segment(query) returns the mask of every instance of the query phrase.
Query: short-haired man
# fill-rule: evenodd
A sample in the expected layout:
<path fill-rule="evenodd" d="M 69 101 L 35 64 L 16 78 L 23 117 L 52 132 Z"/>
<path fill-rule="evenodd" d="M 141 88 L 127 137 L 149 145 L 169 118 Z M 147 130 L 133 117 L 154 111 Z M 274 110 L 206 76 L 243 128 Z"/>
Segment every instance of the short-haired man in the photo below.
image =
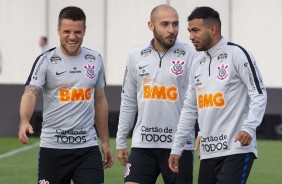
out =
<path fill-rule="evenodd" d="M 198 118 L 201 138 L 200 151 L 200 158 L 201 158 L 198 182 L 200 184 L 244 184 L 246 182 L 254 160 L 257 156 L 256 141 L 256 128 L 261 123 L 265 110 L 267 98 L 266 91 L 258 67 L 254 58 L 251 53 L 242 47 L 226 40 L 221 35 L 221 23 L 218 12 L 209 7 L 197 7 L 188 18 L 188 29 L 190 33 L 190 38 L 197 51 L 204 51 L 200 57 L 194 63 L 190 75 L 190 80 L 186 99 L 182 110 L 169 161 L 169 165 L 173 172 L 178 172 L 179 159 L 187 136 L 192 133 L 194 125 L 194 120 Z"/>
<path fill-rule="evenodd" d="M 184 147 L 183 155 L 181 158 L 182 162 L 179 173 L 173 173 L 169 168 L 167 163 L 172 145 L 173 138 L 175 133 L 188 84 L 188 78 L 193 59 L 199 54 L 193 48 L 177 41 L 179 26 L 178 14 L 175 9 L 168 5 L 159 5 L 152 10 L 151 15 L 151 19 L 148 24 L 149 29 L 153 32 L 154 36 L 151 42 L 136 48 L 130 53 L 126 69 L 122 93 L 122 97 L 117 137 L 117 143 L 118 157 L 121 163 L 127 167 L 124 175 L 126 184 L 140 183 L 145 184 L 154 184 L 161 172 L 165 184 L 190 184 L 193 180 L 192 176 L 193 172 L 193 156 L 194 134 L 187 138 Z M 135 116 L 138 111 L 137 122 L 133 133 L 131 151 L 129 159 L 126 142 L 126 138 L 134 124 Z"/>
<path fill-rule="evenodd" d="M 72 179 L 74 183 L 85 184 L 100 184 L 104 183 L 104 178 L 103 163 L 105 168 L 111 167 L 113 163 L 113 158 L 109 143 L 108 122 L 108 106 L 104 91 L 105 84 L 103 60 L 98 52 L 82 47 L 81 46 L 86 28 L 86 17 L 83 10 L 77 7 L 70 6 L 62 9 L 59 15 L 58 28 L 58 34 L 60 38 L 60 46 L 52 49 L 39 56 L 36 60 L 26 83 L 25 91 L 21 101 L 20 111 L 21 121 L 19 133 L 19 140 L 26 145 L 28 141 L 27 133 L 33 133 L 33 129 L 29 122 L 35 105 L 37 95 L 42 88 L 44 101 L 42 131 L 41 136 L 39 158 L 38 183 L 43 184 L 70 184 Z M 94 118 L 101 141 L 101 145 L 104 159 L 104 164 L 98 145 L 98 138 L 94 126 Z"/>

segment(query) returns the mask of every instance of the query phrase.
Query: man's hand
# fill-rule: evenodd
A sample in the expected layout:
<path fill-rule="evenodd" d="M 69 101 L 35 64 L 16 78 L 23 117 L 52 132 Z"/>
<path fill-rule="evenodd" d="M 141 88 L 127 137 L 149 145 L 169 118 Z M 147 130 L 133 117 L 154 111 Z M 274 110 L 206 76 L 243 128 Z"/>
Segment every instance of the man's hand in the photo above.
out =
<path fill-rule="evenodd" d="M 127 166 L 126 165 L 128 161 L 128 152 L 127 148 L 123 149 L 117 149 L 117 156 L 120 162 L 123 166 Z"/>
<path fill-rule="evenodd" d="M 237 135 L 234 141 L 234 142 L 239 141 L 241 144 L 241 146 L 247 146 L 251 143 L 252 139 L 252 137 L 246 132 L 242 130 L 237 134 Z"/>
<path fill-rule="evenodd" d="M 19 139 L 20 142 L 24 144 L 28 144 L 29 142 L 28 143 L 28 138 L 27 133 L 31 134 L 35 134 L 34 133 L 32 126 L 31 127 L 30 123 L 25 123 L 21 125 L 20 128 L 18 135 Z"/>
<path fill-rule="evenodd" d="M 110 146 L 107 142 L 107 144 L 104 143 L 100 146 L 102 147 L 103 157 L 103 164 L 105 169 L 110 168 L 111 168 L 114 162 L 112 151 L 111 152 Z"/>
<path fill-rule="evenodd" d="M 180 156 L 175 154 L 170 154 L 169 160 L 168 161 L 169 167 L 173 172 L 178 173 L 179 169 L 178 166 L 179 168 L 179 162 Z"/>

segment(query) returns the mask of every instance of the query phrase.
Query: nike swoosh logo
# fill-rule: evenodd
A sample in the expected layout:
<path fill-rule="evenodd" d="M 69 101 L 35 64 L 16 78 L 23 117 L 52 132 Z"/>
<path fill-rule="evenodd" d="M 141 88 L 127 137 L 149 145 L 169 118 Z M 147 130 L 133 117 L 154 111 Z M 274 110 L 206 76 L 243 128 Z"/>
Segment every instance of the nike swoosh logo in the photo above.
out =
<path fill-rule="evenodd" d="M 139 66 L 139 69 L 143 69 L 145 67 L 150 65 L 151 64 L 147 64 L 149 65 Z"/>
<path fill-rule="evenodd" d="M 62 72 L 56 72 L 56 75 L 60 75 L 68 71 L 64 71 Z"/>
<path fill-rule="evenodd" d="M 201 77 L 201 74 L 196 76 L 195 77 L 196 80 L 200 75 Z"/>

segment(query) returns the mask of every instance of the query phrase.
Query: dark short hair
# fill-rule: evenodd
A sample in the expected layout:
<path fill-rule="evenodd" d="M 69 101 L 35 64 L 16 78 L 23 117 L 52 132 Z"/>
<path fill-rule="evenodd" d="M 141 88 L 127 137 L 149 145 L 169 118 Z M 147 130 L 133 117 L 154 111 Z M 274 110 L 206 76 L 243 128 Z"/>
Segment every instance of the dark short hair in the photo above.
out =
<path fill-rule="evenodd" d="M 196 7 L 188 17 L 188 21 L 190 21 L 194 19 L 201 19 L 214 21 L 218 23 L 219 25 L 220 26 L 221 26 L 221 22 L 219 13 L 213 9 L 209 7 L 205 6 L 201 6 L 203 7 Z"/>
<path fill-rule="evenodd" d="M 81 8 L 73 6 L 69 6 L 64 8 L 60 11 L 58 22 L 59 26 L 60 25 L 62 20 L 65 19 L 67 19 L 75 21 L 80 21 L 82 20 L 84 24 L 85 27 L 86 25 L 86 17 L 84 12 Z"/>
<path fill-rule="evenodd" d="M 42 36 L 41 38 L 46 44 L 48 42 L 48 38 L 46 36 Z"/>

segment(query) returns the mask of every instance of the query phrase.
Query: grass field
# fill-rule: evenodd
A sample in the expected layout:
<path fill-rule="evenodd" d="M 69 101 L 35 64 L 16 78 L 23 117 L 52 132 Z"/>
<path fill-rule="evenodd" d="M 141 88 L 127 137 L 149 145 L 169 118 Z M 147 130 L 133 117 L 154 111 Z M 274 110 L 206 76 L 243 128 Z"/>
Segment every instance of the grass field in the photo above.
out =
<path fill-rule="evenodd" d="M 7 155 L 7 154 L 16 149 L 26 147 L 26 145 L 21 145 L 16 138 L 2 137 L 4 138 L 0 138 L 0 184 L 19 184 L 17 183 L 35 184 L 37 176 L 37 158 L 39 147 L 35 144 L 40 140 L 37 138 L 30 138 L 30 145 L 34 145 L 32 148 L 21 152 Z M 248 184 L 281 184 L 282 168 L 282 141 L 264 141 L 260 140 L 258 143 L 259 155 L 259 159 L 255 160 L 254 165 L 248 180 Z M 124 167 L 120 165 L 116 157 L 114 166 L 110 169 L 105 170 L 105 184 L 123 184 L 123 177 Z M 194 183 L 196 183 L 198 172 L 199 160 L 195 157 Z M 115 155 L 115 140 L 111 138 L 111 145 Z M 157 184 L 163 184 L 162 178 L 158 178 Z"/>

